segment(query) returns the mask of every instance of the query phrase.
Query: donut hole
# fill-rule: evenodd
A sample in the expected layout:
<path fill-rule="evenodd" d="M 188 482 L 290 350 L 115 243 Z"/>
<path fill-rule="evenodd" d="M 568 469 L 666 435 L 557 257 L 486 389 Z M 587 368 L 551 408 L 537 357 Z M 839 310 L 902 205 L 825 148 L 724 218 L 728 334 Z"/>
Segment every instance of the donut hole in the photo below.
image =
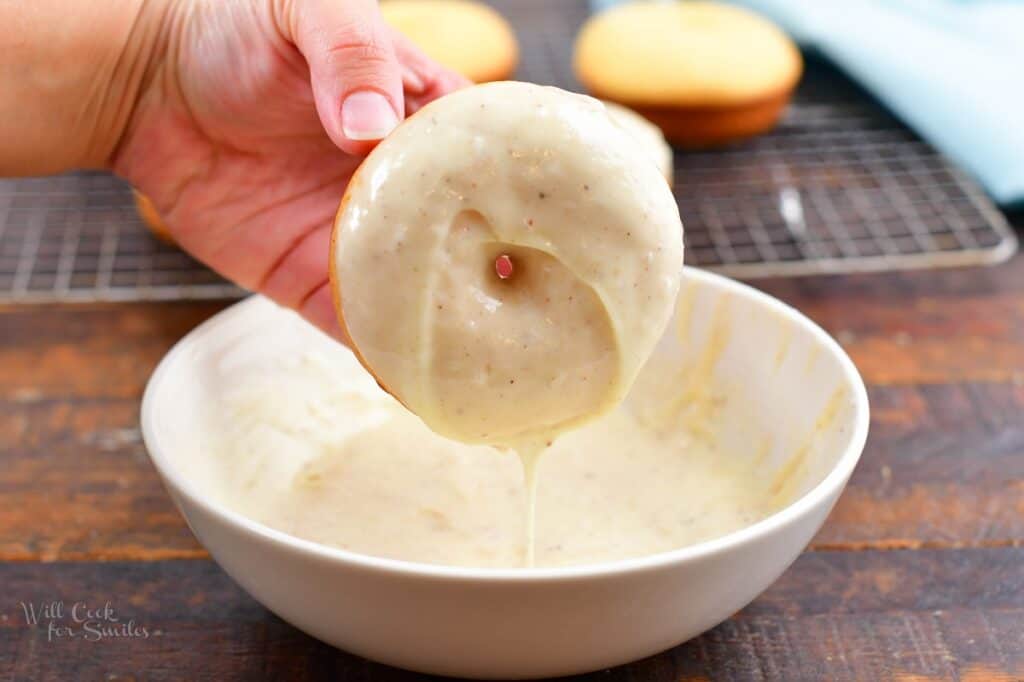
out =
<path fill-rule="evenodd" d="M 494 240 L 486 218 L 473 210 L 459 214 L 443 246 L 446 266 L 440 271 L 433 288 L 430 327 L 432 352 L 428 379 L 434 399 L 435 423 L 457 424 L 460 438 L 476 440 L 514 439 L 581 420 L 602 408 L 618 376 L 618 350 L 611 322 L 599 295 L 553 255 L 538 249 Z M 496 274 L 495 261 L 504 255 L 514 264 L 514 276 L 503 279 Z"/>
<path fill-rule="evenodd" d="M 495 258 L 495 272 L 500 280 L 508 280 L 513 276 L 515 271 L 514 262 L 508 254 L 502 253 Z"/>

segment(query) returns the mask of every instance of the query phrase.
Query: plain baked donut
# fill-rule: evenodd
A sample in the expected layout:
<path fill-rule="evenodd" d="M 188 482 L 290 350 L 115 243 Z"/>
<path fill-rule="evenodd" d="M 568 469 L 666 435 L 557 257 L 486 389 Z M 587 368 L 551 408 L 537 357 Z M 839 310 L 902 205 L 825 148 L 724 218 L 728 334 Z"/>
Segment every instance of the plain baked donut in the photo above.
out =
<path fill-rule="evenodd" d="M 665 328 L 673 310 L 682 264 L 682 228 L 675 200 L 655 164 L 593 98 L 526 83 L 504 82 L 471 87 L 438 99 L 403 123 L 368 156 L 347 188 L 336 219 L 330 257 L 332 288 L 339 317 L 361 361 L 383 386 L 436 431 L 457 440 L 505 445 L 540 440 L 606 412 L 621 401 Z"/>
<path fill-rule="evenodd" d="M 574 67 L 577 77 L 593 95 L 629 106 L 660 127 L 671 142 L 686 147 L 703 147 L 722 144 L 770 130 L 781 116 L 802 73 L 802 59 L 796 45 L 779 28 L 761 16 L 740 7 L 701 0 L 683 2 L 633 2 L 621 4 L 589 18 L 577 37 L 574 53 Z"/>
<path fill-rule="evenodd" d="M 498 11 L 488 5 L 470 0 L 387 0 L 380 4 L 381 13 L 386 22 L 408 38 L 429 56 L 441 64 L 477 83 L 502 80 L 510 77 L 516 69 L 519 51 L 518 44 L 511 26 Z"/>
<path fill-rule="evenodd" d="M 133 190 L 133 196 L 137 212 L 145 225 L 157 238 L 169 244 L 176 244 L 176 241 L 155 207 L 149 198 L 136 190 Z"/>

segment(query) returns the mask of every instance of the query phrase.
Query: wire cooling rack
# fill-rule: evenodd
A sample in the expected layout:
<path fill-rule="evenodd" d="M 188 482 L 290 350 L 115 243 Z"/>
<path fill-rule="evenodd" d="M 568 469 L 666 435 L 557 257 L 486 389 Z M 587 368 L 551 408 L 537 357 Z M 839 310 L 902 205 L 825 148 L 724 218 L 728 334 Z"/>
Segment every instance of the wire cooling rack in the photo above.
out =
<path fill-rule="evenodd" d="M 674 188 L 685 228 L 688 263 L 736 277 L 759 277 L 999 263 L 1015 253 L 1018 243 L 1012 229 L 980 188 L 936 151 L 882 108 L 875 100 L 829 64 L 810 58 L 799 89 L 781 124 L 766 135 L 723 149 L 698 152 L 675 151 Z M 583 91 L 571 69 L 572 44 L 576 31 L 587 15 L 586 2 L 559 2 L 557 15 L 545 0 L 506 0 L 495 3 L 516 27 L 522 54 L 519 78 Z"/>
<path fill-rule="evenodd" d="M 686 231 L 688 263 L 738 277 L 754 277 L 995 263 L 1010 256 L 1017 247 L 1013 232 L 979 187 L 836 70 L 812 59 L 794 101 L 780 125 L 769 134 L 722 150 L 675 153 L 675 190 Z M 136 215 L 129 187 L 119 180 L 103 173 L 77 173 L 54 177 L 0 181 L 0 302 L 233 298 L 243 293 L 173 246 L 152 237 Z M 544 0 L 507 0 L 495 3 L 515 26 L 523 55 L 517 78 L 580 90 L 571 70 L 572 39 L 586 15 L 586 0 L 551 3 Z"/>
<path fill-rule="evenodd" d="M 0 300 L 9 302 L 165 300 L 238 297 L 244 293 L 177 248 L 152 236 L 136 213 L 130 188 L 124 182 L 105 173 L 76 173 L 56 177 L 20 179 L 0 182 Z"/>

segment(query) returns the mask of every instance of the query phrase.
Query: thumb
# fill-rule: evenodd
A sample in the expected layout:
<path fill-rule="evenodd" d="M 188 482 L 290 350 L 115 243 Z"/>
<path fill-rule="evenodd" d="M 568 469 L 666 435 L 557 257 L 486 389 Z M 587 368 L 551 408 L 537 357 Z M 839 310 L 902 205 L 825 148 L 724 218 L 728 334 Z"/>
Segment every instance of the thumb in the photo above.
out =
<path fill-rule="evenodd" d="M 320 120 L 330 138 L 343 151 L 353 154 L 364 154 L 379 140 L 386 136 L 401 120 L 404 110 L 402 75 L 388 29 L 381 17 L 375 0 L 283 0 L 282 25 L 309 65 L 313 95 Z"/>

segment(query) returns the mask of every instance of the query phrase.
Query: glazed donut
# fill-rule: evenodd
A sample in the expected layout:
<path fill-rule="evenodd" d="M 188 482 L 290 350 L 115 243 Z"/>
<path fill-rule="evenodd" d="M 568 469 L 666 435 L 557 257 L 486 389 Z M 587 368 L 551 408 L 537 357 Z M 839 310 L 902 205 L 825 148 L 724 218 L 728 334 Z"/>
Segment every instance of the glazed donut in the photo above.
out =
<path fill-rule="evenodd" d="M 682 264 L 682 228 L 674 196 L 650 159 L 609 117 L 600 101 L 554 88 L 512 81 L 470 87 L 435 101 L 403 123 L 368 156 L 348 186 L 336 218 L 330 256 L 332 289 L 339 318 L 361 361 L 381 385 L 440 434 L 460 441 L 501 445 L 549 440 L 555 434 L 606 412 L 621 401 L 664 330 L 673 310 Z"/>

